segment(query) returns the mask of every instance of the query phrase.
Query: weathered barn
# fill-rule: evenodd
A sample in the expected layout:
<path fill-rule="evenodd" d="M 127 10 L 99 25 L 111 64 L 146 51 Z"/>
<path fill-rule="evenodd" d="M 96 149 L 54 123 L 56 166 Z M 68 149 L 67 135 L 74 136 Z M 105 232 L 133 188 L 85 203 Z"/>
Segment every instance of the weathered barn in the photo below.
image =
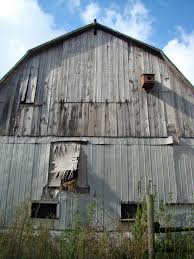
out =
<path fill-rule="evenodd" d="M 90 200 L 96 200 L 96 222 L 101 225 L 114 226 L 122 219 L 132 219 L 140 195 L 148 188 L 157 192 L 159 200 L 163 200 L 170 208 L 179 203 L 179 209 L 185 214 L 190 210 L 194 202 L 194 90 L 192 85 L 160 50 L 97 23 L 93 23 L 30 50 L 26 54 L 0 81 L 0 211 L 3 224 L 10 222 L 18 205 L 24 202 L 31 202 L 31 217 L 43 218 L 52 216 L 52 228 L 58 230 L 70 227 L 77 212 L 84 217 Z"/>

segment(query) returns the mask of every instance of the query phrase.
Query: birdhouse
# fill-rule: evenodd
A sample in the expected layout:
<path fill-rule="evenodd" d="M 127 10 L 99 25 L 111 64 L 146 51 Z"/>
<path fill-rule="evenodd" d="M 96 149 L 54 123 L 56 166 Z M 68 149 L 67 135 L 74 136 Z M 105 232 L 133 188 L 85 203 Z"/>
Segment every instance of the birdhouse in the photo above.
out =
<path fill-rule="evenodd" d="M 143 88 L 146 90 L 152 89 L 155 83 L 155 75 L 153 74 L 142 74 L 140 78 L 141 86 Z"/>

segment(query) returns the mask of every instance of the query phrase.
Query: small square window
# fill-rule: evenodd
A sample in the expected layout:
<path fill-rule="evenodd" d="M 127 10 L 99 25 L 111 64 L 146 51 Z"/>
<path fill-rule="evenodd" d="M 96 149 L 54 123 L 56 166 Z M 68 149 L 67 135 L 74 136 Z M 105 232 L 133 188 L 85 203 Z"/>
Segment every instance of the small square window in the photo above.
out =
<path fill-rule="evenodd" d="M 59 206 L 58 202 L 54 202 L 40 201 L 35 201 L 31 203 L 31 217 L 34 218 L 40 218 L 55 219 L 59 218 Z"/>
<path fill-rule="evenodd" d="M 121 206 L 121 220 L 124 221 L 128 221 L 133 220 L 131 221 L 135 220 L 136 215 L 138 207 L 138 206 L 142 206 L 136 203 L 122 203 Z"/>

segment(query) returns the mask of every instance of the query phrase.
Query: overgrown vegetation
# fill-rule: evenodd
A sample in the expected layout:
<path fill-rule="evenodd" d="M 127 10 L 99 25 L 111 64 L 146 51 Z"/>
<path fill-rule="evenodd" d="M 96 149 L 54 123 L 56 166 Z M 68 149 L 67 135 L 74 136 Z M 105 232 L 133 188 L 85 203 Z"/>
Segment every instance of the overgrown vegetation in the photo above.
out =
<path fill-rule="evenodd" d="M 137 209 L 136 220 L 132 227 L 129 223 L 126 223 L 124 232 L 110 232 L 106 230 L 100 232 L 94 223 L 95 201 L 89 204 L 88 211 L 87 224 L 83 226 L 80 222 L 79 217 L 77 217 L 72 230 L 67 230 L 59 234 L 49 231 L 51 220 L 45 220 L 43 225 L 39 222 L 38 228 L 34 223 L 34 220 L 29 217 L 28 205 L 21 206 L 18 210 L 14 221 L 7 230 L 2 230 L 0 237 L 0 258 L 65 258 L 69 259 L 74 258 L 80 259 L 107 258 L 148 258 L 147 247 L 147 235 L 146 212 L 146 205 L 144 201 L 142 206 Z M 185 234 L 177 233 L 173 233 L 157 234 L 156 245 L 155 243 L 156 254 L 156 258 L 193 258 L 194 250 L 194 234 L 190 231 Z M 127 235 L 127 231 L 132 233 Z"/>

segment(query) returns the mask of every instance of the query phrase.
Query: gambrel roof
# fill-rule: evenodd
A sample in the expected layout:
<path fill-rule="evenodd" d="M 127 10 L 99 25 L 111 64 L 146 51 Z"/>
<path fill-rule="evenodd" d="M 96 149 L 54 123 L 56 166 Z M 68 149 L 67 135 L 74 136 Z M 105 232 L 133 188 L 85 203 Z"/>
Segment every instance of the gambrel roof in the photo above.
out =
<path fill-rule="evenodd" d="M 58 37 L 54 39 L 44 43 L 27 51 L 25 55 L 6 73 L 0 81 L 1 84 L 15 69 L 22 61 L 31 56 L 41 51 L 57 44 L 61 43 L 65 40 L 73 37 L 90 30 L 92 29 L 95 30 L 101 30 L 128 42 L 134 43 L 137 46 L 145 50 L 149 51 L 165 60 L 173 66 L 179 73 L 183 79 L 184 80 L 192 87 L 194 86 L 189 82 L 189 81 L 180 71 L 170 60 L 164 53 L 161 49 L 152 46 L 148 44 L 126 35 L 110 28 L 99 23 L 95 22 L 79 28 L 75 30 Z"/>

